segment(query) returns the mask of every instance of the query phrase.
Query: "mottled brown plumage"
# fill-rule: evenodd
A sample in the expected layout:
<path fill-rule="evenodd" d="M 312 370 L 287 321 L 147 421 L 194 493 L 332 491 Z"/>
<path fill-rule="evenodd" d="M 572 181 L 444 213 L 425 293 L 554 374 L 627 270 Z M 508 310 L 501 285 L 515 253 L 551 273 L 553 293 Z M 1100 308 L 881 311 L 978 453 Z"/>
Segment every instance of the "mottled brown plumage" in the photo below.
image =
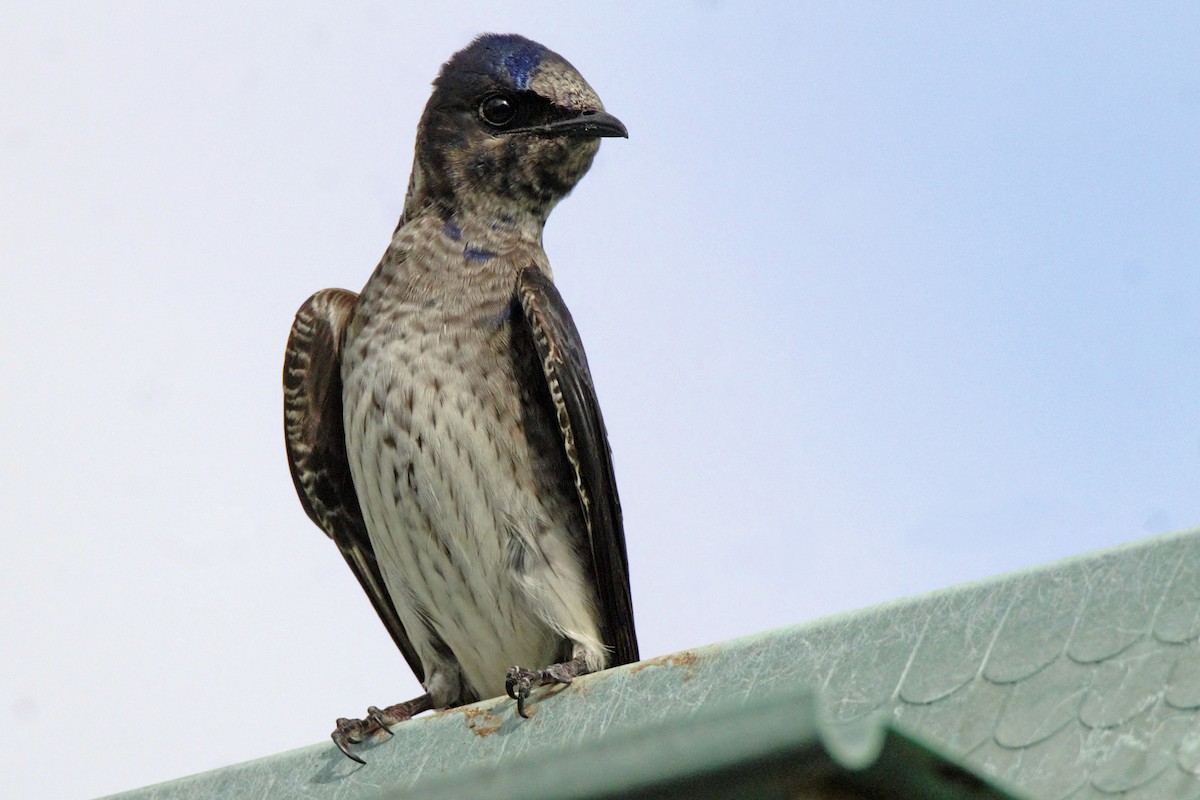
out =
<path fill-rule="evenodd" d="M 447 707 L 506 692 L 517 698 L 520 713 L 531 687 L 638 659 L 622 520 L 606 433 L 577 330 L 555 286 L 541 242 L 546 216 L 590 166 L 602 136 L 625 135 L 578 72 L 558 55 L 519 36 L 485 36 L 445 64 L 419 127 L 412 179 L 401 220 L 387 251 L 359 297 L 340 289 L 318 292 L 299 310 L 285 366 L 285 422 L 293 478 L 306 512 L 335 540 L 428 694 L 414 701 L 369 713 L 365 720 L 340 720 L 334 738 L 349 756 L 348 743 L 427 707 Z"/>

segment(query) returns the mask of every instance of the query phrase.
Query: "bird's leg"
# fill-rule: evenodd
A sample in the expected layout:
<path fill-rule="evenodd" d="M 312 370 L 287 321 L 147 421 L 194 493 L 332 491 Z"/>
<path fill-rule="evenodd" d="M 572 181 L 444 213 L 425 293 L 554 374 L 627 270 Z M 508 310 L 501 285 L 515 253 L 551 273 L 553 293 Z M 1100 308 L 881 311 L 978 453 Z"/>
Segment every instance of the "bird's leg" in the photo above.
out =
<path fill-rule="evenodd" d="M 525 702 L 530 695 L 532 687 L 554 684 L 570 684 L 573 679 L 589 672 L 585 656 L 581 654 L 568 661 L 552 665 L 541 670 L 529 670 L 518 667 L 509 668 L 506 677 L 506 691 L 509 697 L 517 700 L 517 711 L 522 718 L 530 718 L 525 709 Z"/>
<path fill-rule="evenodd" d="M 363 759 L 351 752 L 348 745 L 362 741 L 367 737 L 381 731 L 391 734 L 390 726 L 409 719 L 415 715 L 433 708 L 433 701 L 431 695 L 427 693 L 413 699 L 381 709 L 374 706 L 370 706 L 364 719 L 339 718 L 336 722 L 336 728 L 331 734 L 331 738 L 345 756 L 361 764 L 366 764 Z"/>

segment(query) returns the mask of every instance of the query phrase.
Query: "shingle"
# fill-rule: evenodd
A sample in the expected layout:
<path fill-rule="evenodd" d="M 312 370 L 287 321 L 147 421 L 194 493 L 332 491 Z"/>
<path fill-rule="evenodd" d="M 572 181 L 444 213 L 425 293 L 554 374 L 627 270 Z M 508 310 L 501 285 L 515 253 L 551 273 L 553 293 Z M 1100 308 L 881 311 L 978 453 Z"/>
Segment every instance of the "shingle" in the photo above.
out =
<path fill-rule="evenodd" d="M 1023 748 L 1048 738 L 1070 723 L 1077 723 L 1079 707 L 1087 690 L 1091 684 L 1094 667 L 1076 663 L 1065 657 L 1060 658 L 1025 680 L 1015 684 L 1000 714 L 995 733 L 996 740 L 1002 747 Z"/>
<path fill-rule="evenodd" d="M 1087 784 L 1090 765 L 1083 754 L 1083 737 L 1079 726 L 1065 726 L 1053 735 L 1028 748 L 1004 748 L 993 740 L 967 756 L 965 760 L 968 765 L 1010 781 L 1021 788 L 1029 797 L 1048 800 L 1057 800 L 1070 796 Z"/>
<path fill-rule="evenodd" d="M 919 730 L 927 738 L 951 752 L 962 753 L 970 752 L 992 737 L 1001 708 L 1011 691 L 1011 687 L 998 685 L 985 680 L 975 680 L 941 701 L 928 704 L 899 703 L 895 708 L 895 720 L 902 729 Z"/>
<path fill-rule="evenodd" d="M 903 672 L 928 625 L 928 612 L 922 604 L 888 606 L 878 614 L 856 616 L 853 620 L 838 619 L 835 631 L 826 630 L 821 635 L 821 642 L 812 641 L 810 646 L 823 652 L 806 657 L 814 666 L 809 680 L 818 687 L 826 711 L 833 720 L 838 722 L 856 719 L 876 711 L 892 701 Z"/>
<path fill-rule="evenodd" d="M 1200 709 L 1200 647 L 1195 641 L 1191 644 L 1171 649 L 1176 651 L 1178 656 L 1171 672 L 1168 676 L 1165 697 L 1167 703 L 1177 709 L 1195 710 Z"/>
<path fill-rule="evenodd" d="M 1173 577 L 1180 567 L 1183 544 L 1175 538 L 1159 545 L 1134 551 L 1123 550 L 1107 554 L 1087 563 L 1088 595 L 1067 649 L 1070 658 L 1083 663 L 1097 663 L 1118 654 L 1149 633 L 1154 616 Z"/>
<path fill-rule="evenodd" d="M 1179 567 L 1172 579 L 1154 621 L 1154 635 L 1163 642 L 1181 643 L 1194 640 L 1200 636 L 1200 540 L 1187 540 L 1182 543 Z"/>
<path fill-rule="evenodd" d="M 1181 713 L 1162 705 L 1133 720 L 1119 729 L 1093 733 L 1091 744 L 1101 756 L 1091 778 L 1092 785 L 1101 791 L 1111 793 L 1124 792 L 1147 784 L 1170 769 L 1174 771 L 1178 743 L 1193 723 L 1193 715 Z"/>
<path fill-rule="evenodd" d="M 1080 708 L 1080 721 L 1091 728 L 1112 728 L 1123 724 L 1153 707 L 1165 693 L 1168 676 L 1177 659 L 1176 649 L 1167 647 L 1151 638 L 1140 641 L 1122 654 L 1100 664 L 1093 674 L 1093 680 Z"/>
<path fill-rule="evenodd" d="M 1120 795 L 1121 800 L 1200 800 L 1200 780 L 1193 776 L 1184 772 L 1177 768 L 1169 768 L 1152 781 L 1144 785 L 1124 793 Z"/>
<path fill-rule="evenodd" d="M 984 674 L 989 680 L 999 683 L 1013 682 L 1026 678 L 1049 664 L 1063 652 L 1085 598 L 1087 584 L 1085 571 L 1075 566 L 1040 574 L 1026 574 L 1014 579 L 1013 599 L 984 668 Z"/>
<path fill-rule="evenodd" d="M 1193 716 L 1193 721 L 1191 726 L 1181 739 L 1177 751 L 1177 764 L 1180 769 L 1192 776 L 1200 778 L 1200 717 Z"/>
<path fill-rule="evenodd" d="M 899 696 L 908 703 L 931 703 L 946 697 L 976 678 L 980 671 L 984 658 L 995 639 L 1011 596 L 1011 588 L 1006 585 L 987 589 L 967 590 L 958 595 L 943 597 L 927 606 L 928 627 L 918 644 L 899 688 Z"/>
<path fill-rule="evenodd" d="M 1067 796 L 1087 780 L 1089 766 L 1083 751 L 1084 741 L 1081 730 L 1076 726 L 1067 726 L 1054 735 L 1022 750 L 1017 777 L 1022 788 L 1033 797 L 1059 798 Z"/>

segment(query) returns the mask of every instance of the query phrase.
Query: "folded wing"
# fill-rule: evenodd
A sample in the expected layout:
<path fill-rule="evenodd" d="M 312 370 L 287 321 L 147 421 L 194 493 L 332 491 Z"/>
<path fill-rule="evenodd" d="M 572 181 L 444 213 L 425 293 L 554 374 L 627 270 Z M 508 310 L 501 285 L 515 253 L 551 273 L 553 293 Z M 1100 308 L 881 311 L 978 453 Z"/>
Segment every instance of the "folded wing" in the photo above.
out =
<path fill-rule="evenodd" d="M 337 545 L 387 629 L 419 680 L 424 681 L 423 670 L 387 591 L 368 534 L 352 480 L 346 449 L 342 409 L 341 346 L 358 297 L 355 293 L 340 289 L 325 289 L 310 297 L 297 312 L 287 344 L 283 376 L 285 432 L 288 460 L 296 491 L 307 514 Z"/>

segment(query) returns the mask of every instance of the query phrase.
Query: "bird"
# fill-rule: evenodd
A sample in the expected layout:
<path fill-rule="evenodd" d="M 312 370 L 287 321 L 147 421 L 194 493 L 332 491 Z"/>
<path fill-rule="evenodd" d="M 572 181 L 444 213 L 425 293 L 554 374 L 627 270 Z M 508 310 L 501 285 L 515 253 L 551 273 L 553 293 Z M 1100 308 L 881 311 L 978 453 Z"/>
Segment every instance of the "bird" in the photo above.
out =
<path fill-rule="evenodd" d="M 580 675 L 639 660 L 623 521 L 607 434 L 580 335 L 557 288 L 542 242 L 547 216 L 588 170 L 605 137 L 629 138 L 625 124 L 606 111 L 595 91 L 566 58 L 517 34 L 482 34 L 442 65 L 418 125 L 413 166 L 398 225 L 387 248 L 359 295 L 344 289 L 318 290 L 299 308 L 290 331 L 283 370 L 285 447 L 297 494 L 308 517 L 334 541 L 425 692 L 415 699 L 381 708 L 371 705 L 362 719 L 339 718 L 331 736 L 344 755 L 363 764 L 350 746 L 426 710 L 443 709 L 507 694 L 525 718 L 533 687 L 568 683 Z"/>

